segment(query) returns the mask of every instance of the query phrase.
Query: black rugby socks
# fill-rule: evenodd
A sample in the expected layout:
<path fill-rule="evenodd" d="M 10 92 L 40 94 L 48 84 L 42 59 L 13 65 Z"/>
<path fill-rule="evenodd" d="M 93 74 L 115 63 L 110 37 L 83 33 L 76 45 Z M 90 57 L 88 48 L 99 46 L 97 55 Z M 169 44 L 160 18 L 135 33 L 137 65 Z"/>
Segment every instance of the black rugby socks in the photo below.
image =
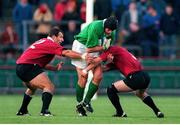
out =
<path fill-rule="evenodd" d="M 25 93 L 24 92 L 24 96 L 23 101 L 21 107 L 19 111 L 23 112 L 24 113 L 25 113 L 29 110 L 27 109 L 29 102 L 30 104 L 30 102 L 32 98 L 33 97 L 31 97 Z"/>
<path fill-rule="evenodd" d="M 116 88 L 115 88 L 113 84 L 112 86 L 107 88 L 107 91 L 108 97 L 115 108 L 116 109 L 116 113 L 120 115 L 124 114 L 123 113 L 123 110 L 121 106 L 119 98 L 117 94 L 118 92 Z"/>
<path fill-rule="evenodd" d="M 41 113 L 43 113 L 47 111 L 48 111 L 50 103 L 51 103 L 52 97 L 53 95 L 51 93 L 47 92 L 43 92 L 42 97 L 42 101 L 43 103 Z"/>
<path fill-rule="evenodd" d="M 150 96 L 148 96 L 144 98 L 143 101 L 143 102 L 147 105 L 156 113 L 160 111 L 156 106 L 154 102 Z"/>

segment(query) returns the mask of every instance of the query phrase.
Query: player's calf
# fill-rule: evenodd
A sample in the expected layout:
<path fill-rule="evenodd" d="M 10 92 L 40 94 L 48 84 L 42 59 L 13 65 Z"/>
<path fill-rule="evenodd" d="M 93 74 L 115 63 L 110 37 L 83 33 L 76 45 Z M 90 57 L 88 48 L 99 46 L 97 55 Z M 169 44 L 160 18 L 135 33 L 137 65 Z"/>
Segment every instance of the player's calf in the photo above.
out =
<path fill-rule="evenodd" d="M 29 115 L 28 110 L 28 105 L 30 102 L 32 98 L 32 97 L 28 95 L 25 93 L 23 99 L 22 104 L 19 110 L 19 111 L 15 114 L 20 116 L 25 115 Z"/>
<path fill-rule="evenodd" d="M 42 105 L 41 114 L 46 114 L 44 116 L 47 114 L 52 114 L 48 111 L 49 107 L 49 106 L 51 102 L 53 95 L 49 92 L 43 92 L 42 95 L 42 100 L 43 104 Z"/>
<path fill-rule="evenodd" d="M 116 110 L 117 117 L 118 116 L 123 116 L 124 111 L 123 110 L 121 106 L 120 101 L 118 95 L 117 96 L 118 91 L 113 84 L 112 86 L 107 88 L 107 94 L 109 99 L 113 105 Z"/>

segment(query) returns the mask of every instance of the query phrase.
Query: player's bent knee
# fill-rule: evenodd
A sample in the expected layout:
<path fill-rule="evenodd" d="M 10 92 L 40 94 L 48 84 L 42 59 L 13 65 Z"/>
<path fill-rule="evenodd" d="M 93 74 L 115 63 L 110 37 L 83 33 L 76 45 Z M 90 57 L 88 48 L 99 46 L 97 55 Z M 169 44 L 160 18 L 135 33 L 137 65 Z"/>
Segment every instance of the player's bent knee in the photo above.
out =
<path fill-rule="evenodd" d="M 54 93 L 55 88 L 53 84 L 48 84 L 44 87 L 43 91 L 50 92 L 50 93 Z"/>
<path fill-rule="evenodd" d="M 143 96 L 138 92 L 135 92 L 135 95 L 140 98 Z"/>
<path fill-rule="evenodd" d="M 37 89 L 30 89 L 28 88 L 25 93 L 28 95 L 34 95 L 36 90 Z"/>
<path fill-rule="evenodd" d="M 95 83 L 100 83 L 102 79 L 102 76 L 98 76 L 100 77 L 94 77 L 93 80 Z"/>
<path fill-rule="evenodd" d="M 112 86 L 107 88 L 107 94 L 116 93 L 118 93 L 118 91 L 113 84 Z"/>
<path fill-rule="evenodd" d="M 83 78 L 79 78 L 81 79 L 78 79 L 78 83 L 81 87 L 85 87 L 86 83 L 87 83 L 87 79 Z"/>
<path fill-rule="evenodd" d="M 149 95 L 144 91 L 141 91 L 139 90 L 135 92 L 135 95 L 140 98 L 142 99 L 147 96 Z"/>

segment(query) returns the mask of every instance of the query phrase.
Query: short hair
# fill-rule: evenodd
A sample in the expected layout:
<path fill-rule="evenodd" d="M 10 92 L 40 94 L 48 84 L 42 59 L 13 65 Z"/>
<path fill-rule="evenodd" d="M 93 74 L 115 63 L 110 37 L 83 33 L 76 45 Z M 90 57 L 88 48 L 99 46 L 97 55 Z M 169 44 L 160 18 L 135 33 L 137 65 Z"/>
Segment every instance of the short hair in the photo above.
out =
<path fill-rule="evenodd" d="M 112 30 L 113 30 L 117 29 L 118 25 L 118 22 L 116 18 L 111 16 L 112 17 L 108 17 L 105 21 L 104 24 L 104 28 L 108 28 Z"/>
<path fill-rule="evenodd" d="M 166 7 L 170 7 L 173 8 L 172 4 L 167 4 Z"/>
<path fill-rule="evenodd" d="M 54 27 L 50 30 L 50 31 L 48 36 L 53 37 L 51 36 L 56 36 L 56 38 L 59 34 L 59 32 L 61 32 L 60 28 L 56 26 Z"/>
<path fill-rule="evenodd" d="M 156 10 L 156 8 L 153 4 L 149 4 L 147 7 L 147 10 L 151 9 Z"/>

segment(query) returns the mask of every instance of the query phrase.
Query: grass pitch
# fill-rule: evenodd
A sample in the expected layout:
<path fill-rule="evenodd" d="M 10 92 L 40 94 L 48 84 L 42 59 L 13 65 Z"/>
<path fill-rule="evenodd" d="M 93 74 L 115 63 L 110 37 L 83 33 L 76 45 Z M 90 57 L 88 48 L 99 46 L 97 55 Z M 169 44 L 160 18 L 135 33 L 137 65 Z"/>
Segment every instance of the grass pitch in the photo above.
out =
<path fill-rule="evenodd" d="M 41 124 L 46 123 L 51 124 L 55 123 L 59 124 L 63 123 L 64 124 L 68 123 L 71 124 L 83 124 L 81 123 L 89 124 L 93 123 L 94 124 L 122 124 L 120 123 L 127 124 L 132 124 L 130 123 L 139 124 L 146 123 L 151 124 L 158 123 L 162 124 L 162 123 L 166 124 L 171 123 L 176 124 L 180 124 L 180 97 L 172 97 L 158 96 L 152 97 L 158 106 L 162 111 L 165 115 L 165 118 L 160 119 L 156 118 L 153 112 L 135 96 L 120 96 L 121 102 L 124 109 L 128 116 L 127 118 L 114 118 L 110 115 L 114 114 L 114 110 L 111 104 L 107 98 L 107 96 L 99 96 L 97 100 L 93 101 L 92 104 L 95 110 L 93 114 L 88 113 L 88 117 L 80 117 L 76 115 L 75 108 L 76 103 L 75 96 L 67 96 L 59 95 L 54 97 L 51 104 L 50 111 L 56 116 L 52 117 L 46 117 L 38 116 L 41 108 L 41 96 L 34 96 L 29 106 L 29 111 L 31 114 L 31 116 L 16 116 L 15 114 L 19 108 L 22 100 L 22 95 L 0 95 L 0 123 L 3 124 L 7 123 L 26 124 L 32 124 L 36 123 Z"/>

